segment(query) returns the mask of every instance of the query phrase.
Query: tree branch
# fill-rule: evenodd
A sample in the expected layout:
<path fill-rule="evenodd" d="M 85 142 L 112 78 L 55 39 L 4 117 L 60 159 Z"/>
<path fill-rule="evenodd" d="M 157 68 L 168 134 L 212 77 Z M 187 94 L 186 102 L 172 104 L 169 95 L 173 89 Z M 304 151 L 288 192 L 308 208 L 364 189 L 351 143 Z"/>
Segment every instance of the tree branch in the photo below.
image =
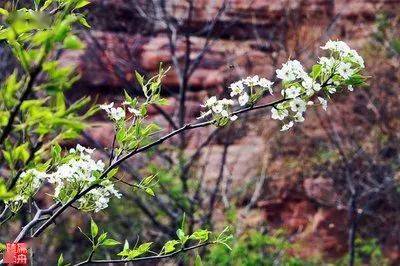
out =
<path fill-rule="evenodd" d="M 168 254 L 151 256 L 146 257 L 142 257 L 131 259 L 117 259 L 111 260 L 113 259 L 107 260 L 88 260 L 88 259 L 82 262 L 76 264 L 73 266 L 79 266 L 84 265 L 89 263 L 94 264 L 116 263 L 137 262 L 141 262 L 154 260 L 158 260 L 166 258 L 172 257 L 180 253 L 186 252 L 191 250 L 200 248 L 211 244 L 215 244 L 215 242 L 206 242 L 204 243 L 203 243 L 184 248 L 182 248 L 174 252 Z"/>
<path fill-rule="evenodd" d="M 189 130 L 197 128 L 205 127 L 211 125 L 217 121 L 213 119 L 211 120 L 197 123 L 193 124 L 190 123 L 178 129 L 173 131 L 168 134 L 149 144 L 137 149 L 130 152 L 112 163 L 103 173 L 99 178 L 99 180 L 104 179 L 110 171 L 117 167 L 125 161 L 131 157 L 139 153 L 146 151 L 155 146 L 159 145 L 167 140 L 180 133 Z M 42 233 L 50 224 L 70 206 L 93 189 L 100 186 L 98 184 L 93 184 L 74 196 L 73 198 L 63 205 L 44 223 L 39 228 L 31 237 L 36 237 Z M 274 106 L 280 103 L 291 100 L 292 99 L 283 98 L 273 102 L 265 104 L 247 107 L 239 110 L 232 113 L 232 115 L 236 115 L 247 112 Z"/>

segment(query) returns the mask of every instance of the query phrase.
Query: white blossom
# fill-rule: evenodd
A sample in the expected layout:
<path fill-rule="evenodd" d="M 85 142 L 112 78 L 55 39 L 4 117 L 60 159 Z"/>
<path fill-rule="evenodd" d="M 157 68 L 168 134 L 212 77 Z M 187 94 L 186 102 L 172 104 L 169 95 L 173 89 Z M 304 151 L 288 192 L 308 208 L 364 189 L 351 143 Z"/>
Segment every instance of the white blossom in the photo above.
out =
<path fill-rule="evenodd" d="M 325 71 L 330 70 L 332 70 L 334 67 L 336 63 L 336 62 L 335 58 L 331 57 L 327 58 L 328 57 L 321 57 L 318 62 L 322 67 Z"/>
<path fill-rule="evenodd" d="M 82 208 L 86 208 L 89 210 L 93 210 L 96 212 L 98 212 L 103 209 L 107 208 L 111 197 L 114 196 L 120 199 L 122 195 L 116 190 L 113 184 L 113 183 L 108 180 L 104 180 L 100 185 L 101 185 L 99 188 L 93 189 L 87 193 L 84 197 L 80 198 L 78 201 L 82 207 Z"/>
<path fill-rule="evenodd" d="M 23 203 L 27 203 L 30 197 L 34 195 L 39 189 L 48 176 L 45 172 L 39 171 L 36 169 L 29 169 L 29 170 L 22 172 L 17 182 L 17 188 L 20 184 L 24 188 L 20 191 L 18 191 L 18 194 L 14 195 L 11 199 L 5 200 L 6 205 L 7 204 L 12 204 L 17 205 Z"/>
<path fill-rule="evenodd" d="M 113 109 L 114 103 L 114 102 L 109 103 L 111 104 L 104 104 L 100 105 L 100 108 L 108 112 L 112 107 Z"/>
<path fill-rule="evenodd" d="M 299 98 L 297 98 L 290 101 L 290 107 L 293 112 L 302 113 L 306 111 L 306 102 L 303 100 Z"/>
<path fill-rule="evenodd" d="M 270 94 L 273 94 L 273 92 L 272 88 L 273 82 L 265 78 L 260 78 L 258 84 L 261 87 L 268 90 Z"/>
<path fill-rule="evenodd" d="M 245 85 L 253 87 L 253 86 L 257 86 L 259 83 L 259 77 L 258 75 L 254 75 L 256 76 L 248 77 L 247 78 L 243 80 L 243 82 Z"/>
<path fill-rule="evenodd" d="M 291 87 L 290 87 L 284 90 L 282 90 L 282 95 L 285 96 L 285 94 L 287 98 L 294 98 L 298 97 L 301 93 L 301 89 L 299 87 L 293 86 Z"/>
<path fill-rule="evenodd" d="M 342 78 L 347 79 L 351 77 L 354 73 L 354 69 L 352 68 L 351 64 L 343 62 L 340 62 L 338 67 L 337 69 L 338 73 Z"/>
<path fill-rule="evenodd" d="M 106 112 L 110 118 L 116 121 L 118 121 L 125 118 L 125 111 L 124 109 L 120 107 L 114 108 L 114 102 L 111 102 L 113 103 L 100 105 L 100 108 L 106 111 Z"/>
<path fill-rule="evenodd" d="M 221 113 L 221 116 L 225 117 L 229 117 L 229 114 L 227 110 L 223 110 Z"/>
<path fill-rule="evenodd" d="M 298 113 L 294 116 L 295 122 L 304 122 L 305 120 L 304 116 L 303 118 L 303 113 L 300 112 Z"/>
<path fill-rule="evenodd" d="M 335 41 L 329 40 L 325 45 L 320 48 L 324 50 L 329 50 L 334 52 L 338 52 L 341 56 L 345 56 L 349 53 L 351 49 L 350 48 L 345 42 L 341 41 Z"/>
<path fill-rule="evenodd" d="M 317 92 L 321 89 L 321 85 L 313 80 L 313 79 L 309 77 L 305 77 L 302 83 L 302 85 L 305 89 L 306 90 L 306 94 L 307 96 L 311 96 L 316 92 Z"/>
<path fill-rule="evenodd" d="M 358 64 L 361 68 L 365 68 L 364 59 L 354 50 L 350 50 L 349 52 L 349 56 L 354 63 Z"/>
<path fill-rule="evenodd" d="M 330 40 L 321 48 L 331 52 L 329 57 L 320 57 L 318 61 L 320 68 L 316 65 L 310 75 L 306 72 L 301 64 L 298 60 L 289 60 L 285 63 L 283 63 L 281 68 L 276 70 L 276 77 L 282 80 L 282 87 L 281 94 L 286 98 L 282 102 L 271 109 L 271 115 L 272 119 L 284 121 L 283 131 L 290 129 L 295 122 L 303 122 L 307 106 L 314 105 L 314 102 L 310 99 L 315 95 L 324 110 L 327 110 L 327 100 L 319 96 L 322 89 L 331 94 L 336 93 L 339 88 L 343 87 L 348 80 L 364 66 L 364 60 L 356 51 L 351 49 L 347 44 L 341 41 L 334 41 Z M 261 88 L 268 91 L 272 94 L 272 88 L 273 82 L 265 78 L 260 78 L 257 74 L 235 82 L 230 85 L 230 97 L 235 97 L 240 106 L 246 105 L 256 95 L 263 95 L 253 91 Z M 214 96 L 207 100 L 203 106 L 208 108 L 207 112 L 202 112 L 199 118 L 203 118 L 210 115 L 214 114 L 218 117 L 230 118 L 232 121 L 237 119 L 237 116 L 232 115 L 231 107 L 233 103 L 232 99 L 227 99 L 219 100 Z M 352 85 L 348 85 L 348 90 L 353 91 Z"/>
<path fill-rule="evenodd" d="M 319 102 L 321 103 L 322 107 L 326 112 L 327 109 L 327 102 L 324 98 L 320 97 L 318 97 Z"/>
<path fill-rule="evenodd" d="M 141 112 L 138 110 L 134 108 L 130 107 L 128 107 L 128 111 L 133 114 L 133 115 L 137 117 L 141 116 Z"/>
<path fill-rule="evenodd" d="M 249 100 L 249 95 L 246 93 L 242 94 L 240 97 L 239 95 L 238 101 L 241 106 L 243 106 L 247 104 Z"/>
<path fill-rule="evenodd" d="M 223 110 L 223 104 L 220 102 L 216 103 L 216 104 L 212 106 L 212 110 L 213 112 L 218 114 L 222 112 Z"/>
<path fill-rule="evenodd" d="M 320 47 L 325 50 L 329 50 L 333 52 L 337 52 L 341 57 L 347 57 L 361 68 L 365 67 L 363 58 L 354 50 L 349 47 L 345 42 L 341 41 L 333 41 L 329 40 L 325 45 L 325 46 Z"/>
<path fill-rule="evenodd" d="M 232 115 L 230 118 L 231 121 L 236 121 L 238 118 L 238 116 L 236 115 Z"/>
<path fill-rule="evenodd" d="M 291 121 L 288 123 L 283 125 L 281 129 L 281 131 L 286 131 L 293 127 L 294 123 L 295 122 Z"/>
<path fill-rule="evenodd" d="M 206 101 L 204 105 L 200 105 L 203 107 L 210 107 L 216 103 L 217 101 L 217 100 L 216 96 L 213 96 L 208 99 Z"/>
<path fill-rule="evenodd" d="M 87 188 L 104 172 L 105 164 L 102 160 L 95 160 L 91 157 L 95 149 L 87 148 L 79 144 L 74 148 L 70 149 L 67 161 L 57 166 L 53 172 L 48 173 L 34 169 L 30 169 L 22 173 L 19 182 L 24 182 L 24 189 L 15 197 L 10 200 L 12 203 L 19 202 L 25 203 L 39 189 L 42 184 L 46 181 L 54 185 L 54 198 L 63 202 L 69 200 L 68 196 L 73 196 L 78 192 Z M 79 204 L 78 208 L 81 209 L 91 211 L 91 210 L 98 211 L 108 206 L 109 198 L 113 196 L 120 197 L 121 195 L 115 188 L 112 181 L 105 179 L 99 183 L 100 187 L 91 190 L 78 200 Z M 108 105 L 109 109 L 112 108 L 112 105 Z"/>
<path fill-rule="evenodd" d="M 244 86 L 242 81 L 238 81 L 236 82 L 231 84 L 230 87 L 231 91 L 230 96 L 233 97 L 237 95 L 238 95 L 242 94 L 244 90 Z"/>
<path fill-rule="evenodd" d="M 288 82 L 293 81 L 297 79 L 303 79 L 307 74 L 304 70 L 304 69 L 300 62 L 296 60 L 290 60 L 283 64 L 281 69 L 276 70 L 277 77 L 282 80 Z"/>
<path fill-rule="evenodd" d="M 276 109 L 274 106 L 271 110 L 271 118 L 277 120 L 282 120 L 286 117 L 288 116 L 288 111 L 285 109 Z"/>
<path fill-rule="evenodd" d="M 220 115 L 223 117 L 229 117 L 233 121 L 230 115 L 229 107 L 234 105 L 234 101 L 230 99 L 224 98 L 220 100 L 217 99 L 216 96 L 213 96 L 206 100 L 205 105 L 201 105 L 202 107 L 206 107 L 210 109 L 205 112 L 201 112 L 201 115 L 196 119 L 202 119 L 212 114 L 212 113 Z"/>

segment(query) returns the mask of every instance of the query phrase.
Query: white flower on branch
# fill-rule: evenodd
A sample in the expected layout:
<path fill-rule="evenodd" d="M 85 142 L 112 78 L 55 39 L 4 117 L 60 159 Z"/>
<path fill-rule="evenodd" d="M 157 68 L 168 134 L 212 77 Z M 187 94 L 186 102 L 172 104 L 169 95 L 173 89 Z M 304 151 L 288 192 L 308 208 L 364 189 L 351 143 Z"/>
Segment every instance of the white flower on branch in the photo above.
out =
<path fill-rule="evenodd" d="M 256 75 L 252 77 L 248 77 L 245 79 L 243 81 L 244 84 L 251 87 L 256 86 L 259 84 L 259 77 L 260 76 Z"/>
<path fill-rule="evenodd" d="M 286 109 L 280 110 L 282 109 L 277 109 L 274 107 L 272 107 L 271 111 L 272 115 L 272 119 L 278 120 L 282 120 L 286 117 L 288 116 L 288 111 Z"/>
<path fill-rule="evenodd" d="M 303 79 L 303 78 L 308 76 L 300 62 L 296 60 L 290 60 L 283 64 L 281 69 L 276 70 L 277 77 L 282 80 L 286 82 L 290 82 L 295 80 L 298 79 Z"/>
<path fill-rule="evenodd" d="M 293 112 L 302 113 L 306 111 L 306 102 L 303 100 L 299 98 L 293 99 L 295 100 L 290 101 L 290 107 Z"/>
<path fill-rule="evenodd" d="M 246 78 L 233 83 L 229 86 L 230 90 L 231 90 L 230 95 L 232 97 L 238 96 L 238 101 L 240 106 L 244 106 L 245 105 L 249 102 L 251 95 L 257 91 L 257 89 L 261 89 L 263 94 L 263 91 L 268 91 L 271 95 L 273 92 L 272 88 L 273 82 L 265 78 L 261 78 L 257 75 L 253 76 L 250 76 Z"/>
<path fill-rule="evenodd" d="M 332 94 L 337 92 L 346 85 L 349 91 L 353 91 L 353 85 L 357 85 L 362 84 L 363 77 L 357 74 L 364 66 L 364 61 L 358 53 L 350 48 L 347 44 L 341 41 L 330 41 L 320 48 L 331 51 L 330 57 L 320 57 L 317 64 L 312 67 L 312 71 L 308 74 L 302 65 L 298 60 L 289 60 L 285 63 L 283 63 L 281 68 L 276 70 L 276 74 L 277 78 L 282 80 L 282 87 L 281 94 L 284 96 L 280 103 L 271 108 L 271 115 L 272 119 L 284 121 L 283 131 L 290 129 L 294 124 L 294 122 L 302 122 L 305 120 L 304 115 L 308 105 L 314 105 L 313 98 L 316 97 L 324 110 L 327 110 L 327 100 L 320 96 L 327 93 Z M 240 106 L 244 106 L 250 103 L 252 105 L 264 95 L 264 91 L 268 91 L 272 94 L 272 88 L 273 82 L 267 79 L 254 75 L 233 83 L 229 86 L 231 97 L 236 97 Z M 229 118 L 234 121 L 237 117 L 232 117 L 231 105 L 233 105 L 233 101 L 229 99 L 218 100 L 216 96 L 212 96 L 202 106 L 208 108 L 207 112 L 202 112 L 199 118 L 204 118 L 213 114 L 214 119 L 231 117 Z M 261 88 L 263 91 L 256 91 Z"/>
<path fill-rule="evenodd" d="M 345 42 L 341 41 L 334 41 L 330 40 L 323 46 L 321 46 L 321 49 L 326 50 L 337 52 L 342 56 L 344 56 L 348 54 L 351 49 L 350 48 Z"/>
<path fill-rule="evenodd" d="M 322 49 L 327 50 L 338 53 L 340 57 L 346 57 L 356 64 L 361 68 L 365 67 L 363 58 L 354 50 L 349 47 L 345 42 L 341 41 L 335 41 L 329 40 L 325 45 L 321 47 Z"/>
<path fill-rule="evenodd" d="M 21 174 L 18 181 L 16 185 L 17 191 L 18 193 L 9 199 L 5 200 L 5 203 L 11 207 L 12 209 L 17 210 L 23 205 L 21 204 L 27 203 L 30 198 L 38 191 L 47 177 L 47 173 L 34 169 L 29 169 Z"/>
<path fill-rule="evenodd" d="M 239 95 L 238 101 L 241 107 L 242 106 L 243 106 L 247 104 L 249 100 L 249 95 L 246 93 L 242 94 L 240 97 Z"/>
<path fill-rule="evenodd" d="M 347 79 L 351 77 L 354 73 L 354 69 L 352 68 L 351 64 L 343 62 L 340 62 L 338 67 L 337 69 L 338 73 L 343 79 Z"/>
<path fill-rule="evenodd" d="M 110 118 L 116 121 L 118 121 L 125 118 L 125 111 L 124 109 L 120 107 L 114 108 L 114 102 L 111 102 L 113 103 L 100 105 L 100 108 L 104 110 L 108 115 Z"/>
<path fill-rule="evenodd" d="M 283 96 L 286 96 L 286 98 L 290 98 L 289 99 L 298 97 L 301 93 L 301 88 L 299 87 L 293 86 L 291 87 L 290 87 L 286 89 L 282 90 L 282 92 L 281 92 Z"/>
<path fill-rule="evenodd" d="M 313 80 L 313 79 L 307 76 L 308 77 L 305 77 L 302 83 L 301 83 L 303 87 L 304 87 L 306 91 L 306 95 L 308 96 L 312 96 L 315 92 L 317 92 L 321 90 L 321 85 Z"/>
<path fill-rule="evenodd" d="M 244 90 L 244 86 L 242 82 L 243 81 L 239 81 L 232 83 L 230 86 L 231 91 L 230 96 L 233 97 L 237 95 L 238 95 L 242 94 Z"/>
<path fill-rule="evenodd" d="M 259 86 L 263 88 L 268 90 L 270 94 L 273 94 L 273 92 L 272 88 L 273 82 L 265 78 L 261 78 L 258 83 Z"/>
<path fill-rule="evenodd" d="M 281 131 L 286 131 L 293 127 L 294 123 L 295 122 L 291 121 L 288 123 L 283 125 L 281 129 Z"/>
<path fill-rule="evenodd" d="M 141 114 L 140 111 L 134 108 L 130 107 L 128 107 L 128 111 L 133 114 L 133 115 L 138 117 L 142 115 Z"/>
<path fill-rule="evenodd" d="M 326 112 L 327 109 L 327 100 L 323 99 L 325 98 L 319 97 L 318 98 L 319 102 L 321 103 L 322 107 Z"/>

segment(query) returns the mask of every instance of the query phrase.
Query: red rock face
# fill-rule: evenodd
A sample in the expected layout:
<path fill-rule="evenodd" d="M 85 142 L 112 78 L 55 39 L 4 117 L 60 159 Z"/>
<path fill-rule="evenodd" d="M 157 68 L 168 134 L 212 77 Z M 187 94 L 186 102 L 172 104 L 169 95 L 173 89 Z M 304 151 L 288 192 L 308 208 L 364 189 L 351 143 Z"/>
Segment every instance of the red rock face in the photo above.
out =
<path fill-rule="evenodd" d="M 298 58 L 306 62 L 319 55 L 318 47 L 328 39 L 343 39 L 355 48 L 362 48 L 369 40 L 374 24 L 376 14 L 382 11 L 398 9 L 400 0 L 309 0 L 301 1 L 257 0 L 253 1 L 239 0 L 232 0 L 226 11 L 217 23 L 211 35 L 212 41 L 203 59 L 189 80 L 189 90 L 194 92 L 190 97 L 187 119 L 193 119 L 199 112 L 198 104 L 208 92 L 221 93 L 229 83 L 237 78 L 252 74 L 257 74 L 271 78 L 275 70 L 281 63 L 289 58 Z M 96 0 L 91 9 L 91 21 L 93 21 L 93 30 L 81 36 L 87 41 L 87 50 L 82 54 L 64 54 L 65 61 L 77 63 L 82 78 L 79 84 L 83 93 L 100 94 L 103 101 L 117 100 L 123 88 L 135 88 L 134 70 L 147 73 L 155 73 L 161 61 L 166 65 L 172 65 L 171 53 L 166 32 L 161 24 L 152 20 L 148 20 L 129 3 L 138 3 L 144 13 L 154 15 L 150 1 Z M 275 162 L 270 172 L 274 179 L 269 183 L 264 196 L 258 205 L 264 213 L 263 217 L 273 226 L 286 228 L 302 246 L 301 255 L 308 256 L 321 252 L 330 256 L 341 256 L 346 250 L 346 211 L 337 206 L 338 197 L 332 179 L 325 177 L 299 179 L 301 173 L 296 171 L 290 179 L 282 178 L 282 172 L 274 171 L 274 167 L 279 168 L 283 162 Z M 244 136 L 231 150 L 236 158 L 246 158 L 242 160 L 231 159 L 229 167 L 234 180 L 243 180 L 256 174 L 254 163 L 264 160 L 264 155 L 258 153 L 269 153 L 269 143 L 259 136 Z M 190 39 L 192 60 L 200 53 L 207 40 L 205 33 L 201 31 L 217 13 L 223 1 L 199 0 L 195 2 L 193 20 L 190 24 L 184 22 L 177 30 L 188 31 L 193 35 Z M 173 68 L 164 80 L 165 94 L 175 94 L 179 87 L 179 78 Z M 188 7 L 181 1 L 168 1 L 167 9 L 183 22 Z M 394 260 L 399 260 L 398 239 L 387 237 L 387 254 Z M 306 134 L 311 132 L 316 139 L 324 134 L 321 129 L 311 124 L 305 124 Z M 185 45 L 184 40 L 181 36 L 176 44 L 176 51 L 179 61 L 183 60 Z M 102 141 L 101 136 L 98 132 L 103 132 L 103 128 L 111 130 L 108 125 L 95 129 L 94 136 Z M 171 114 L 175 113 L 177 104 L 173 104 L 165 110 Z M 194 133 L 190 145 L 194 146 L 200 134 Z M 219 157 L 221 148 L 216 145 L 216 151 L 213 156 Z M 298 147 L 294 147 L 292 153 L 299 157 Z M 211 166 L 211 172 L 216 172 L 217 166 Z M 249 151 L 249 143 L 257 148 Z M 248 151 L 247 156 L 239 155 L 244 151 Z M 349 116 L 354 111 L 345 109 Z M 268 128 L 273 128 L 274 123 L 269 123 Z M 209 180 L 216 179 L 211 173 Z"/>
<path fill-rule="evenodd" d="M 190 88 L 194 90 L 216 88 L 237 77 L 252 73 L 256 73 L 268 76 L 273 75 L 273 69 L 289 57 L 306 57 L 322 42 L 329 38 L 345 39 L 358 48 L 369 37 L 375 16 L 381 10 L 393 8 L 399 1 L 330 1 L 326 0 L 292 1 L 273 1 L 259 0 L 248 3 L 248 1 L 231 1 L 225 13 L 221 16 L 212 34 L 213 42 L 197 70 L 190 81 Z M 89 46 L 79 62 L 82 75 L 82 84 L 87 88 L 120 88 L 133 81 L 133 70 L 156 72 L 160 62 L 170 66 L 171 60 L 168 40 L 160 25 L 148 21 L 135 12 L 134 5 L 123 1 L 105 1 L 97 0 L 92 7 L 94 29 L 91 33 L 92 38 L 85 36 Z M 192 59 L 200 52 L 206 40 L 205 35 L 195 33 L 204 27 L 214 17 L 221 5 L 221 1 L 195 1 L 193 21 L 191 25 L 183 24 L 186 28 L 181 27 L 177 30 L 188 30 L 198 37 L 191 37 Z M 171 4 L 167 7 L 178 18 L 183 17 L 188 8 L 179 1 L 166 1 Z M 164 83 L 172 90 L 176 90 L 178 79 L 172 71 Z M 177 55 L 183 56 L 184 50 L 183 38 L 178 38 Z M 152 14 L 152 8 L 141 1 L 136 1 L 141 8 L 148 9 L 146 14 Z M 236 67 L 232 72 L 227 65 L 232 65 Z M 153 31 L 148 34 L 149 26 Z"/>

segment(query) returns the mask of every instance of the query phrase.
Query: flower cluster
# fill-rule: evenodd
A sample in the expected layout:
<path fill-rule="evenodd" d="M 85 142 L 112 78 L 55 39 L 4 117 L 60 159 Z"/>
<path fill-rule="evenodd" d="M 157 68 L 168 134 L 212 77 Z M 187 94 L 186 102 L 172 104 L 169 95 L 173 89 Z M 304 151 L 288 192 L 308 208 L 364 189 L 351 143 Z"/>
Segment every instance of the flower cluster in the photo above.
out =
<path fill-rule="evenodd" d="M 273 82 L 265 78 L 261 78 L 257 75 L 234 82 L 230 86 L 230 97 L 237 97 L 237 101 L 240 106 L 244 106 L 248 104 L 254 104 L 257 100 L 261 98 L 266 90 L 271 94 L 273 93 L 272 88 Z M 213 96 L 206 100 L 205 104 L 200 106 L 207 108 L 208 110 L 202 113 L 199 119 L 204 118 L 208 116 L 213 115 L 214 119 L 220 120 L 221 118 L 226 119 L 233 121 L 237 120 L 237 115 L 232 114 L 232 108 L 235 104 L 235 101 L 232 99 L 226 99 L 218 100 L 216 96 Z"/>
<path fill-rule="evenodd" d="M 96 182 L 105 168 L 105 163 L 101 160 L 94 160 L 92 156 L 94 149 L 86 148 L 78 144 L 75 148 L 70 150 L 68 155 L 65 158 L 65 162 L 59 165 L 53 172 L 49 173 L 44 172 L 33 169 L 28 170 L 21 175 L 20 184 L 25 184 L 30 187 L 32 192 L 38 190 L 43 182 L 47 181 L 55 186 L 53 197 L 57 200 L 64 203 L 68 201 L 72 197 Z M 114 187 L 113 183 L 106 179 L 99 182 L 99 187 L 92 190 L 78 200 L 79 204 L 78 208 L 87 211 L 98 211 L 107 207 L 111 196 L 121 197 L 121 195 Z M 28 193 L 20 188 L 18 190 L 23 192 L 11 200 L 14 202 L 26 202 L 34 193 Z"/>
<path fill-rule="evenodd" d="M 298 60 L 290 60 L 283 64 L 281 68 L 276 71 L 276 77 L 282 81 L 282 88 L 281 93 L 283 97 L 283 101 L 273 106 L 271 110 L 271 115 L 272 119 L 284 121 L 281 131 L 289 130 L 293 126 L 295 122 L 303 122 L 307 106 L 315 105 L 314 100 L 325 110 L 327 110 L 329 95 L 335 93 L 339 89 L 347 87 L 349 91 L 353 91 L 353 86 L 363 84 L 364 78 L 359 75 L 360 70 L 364 68 L 364 60 L 356 51 L 352 49 L 345 43 L 341 41 L 330 41 L 320 48 L 330 51 L 330 57 L 321 57 L 317 63 L 312 67 L 312 71 L 309 74 Z M 244 106 L 247 104 L 253 104 L 263 95 L 265 91 L 273 92 L 272 88 L 273 82 L 257 76 L 253 76 L 235 82 L 230 85 L 230 97 L 236 97 L 240 106 Z M 212 115 L 214 119 L 229 117 L 233 120 L 236 120 L 237 116 L 232 116 L 231 108 L 234 104 L 233 100 L 227 99 L 219 100 L 214 96 L 207 100 L 203 106 L 209 109 L 199 117 L 202 118 Z"/>
<path fill-rule="evenodd" d="M 23 204 L 27 203 L 30 198 L 37 192 L 47 177 L 46 173 L 35 169 L 29 169 L 21 174 L 16 185 L 16 191 L 18 191 L 18 194 L 14 195 L 12 198 L 5 200 L 5 203 L 10 206 L 13 211 L 17 211 Z"/>
<path fill-rule="evenodd" d="M 124 108 L 120 107 L 115 108 L 114 106 L 114 102 L 110 102 L 112 103 L 100 105 L 100 108 L 105 111 L 106 111 L 107 115 L 113 120 L 117 122 L 126 118 L 126 112 Z M 140 116 L 140 111 L 132 107 L 128 107 L 128 111 L 135 116 Z M 123 105 L 128 105 L 131 103 L 125 102 L 124 101 Z"/>
<path fill-rule="evenodd" d="M 80 204 L 79 208 L 86 211 L 93 211 L 97 212 L 108 207 L 109 202 L 111 197 L 114 196 L 121 199 L 121 194 L 115 188 L 113 184 L 110 180 L 105 180 L 100 183 L 101 187 L 94 189 L 90 191 L 83 197 L 78 200 L 79 205 Z"/>
<path fill-rule="evenodd" d="M 209 109 L 207 112 L 202 113 L 200 117 L 198 118 L 204 118 L 212 114 L 213 113 L 220 116 L 225 118 L 229 118 L 232 121 L 236 120 L 237 116 L 236 115 L 232 115 L 230 110 L 232 105 L 234 105 L 234 101 L 229 99 L 224 98 L 220 100 L 218 100 L 216 96 L 212 96 L 211 98 L 207 99 L 204 105 L 200 105 Z"/>
<path fill-rule="evenodd" d="M 356 50 L 350 48 L 345 42 L 341 41 L 335 41 L 329 40 L 325 45 L 320 48 L 324 50 L 329 50 L 334 53 L 338 53 L 339 57 L 342 59 L 346 59 L 346 58 L 351 62 L 357 65 L 361 68 L 365 68 L 364 61 L 362 57 L 358 54 Z"/>
<path fill-rule="evenodd" d="M 304 122 L 304 114 L 308 106 L 314 105 L 313 99 L 315 94 L 318 102 L 324 110 L 327 110 L 327 99 L 332 94 L 342 87 L 347 86 L 351 92 L 353 89 L 353 81 L 357 86 L 357 78 L 361 81 L 361 77 L 355 76 L 364 66 L 364 62 L 361 56 L 354 50 L 350 49 L 348 45 L 341 41 L 328 41 L 326 45 L 320 48 L 325 50 L 329 50 L 331 53 L 330 57 L 321 57 L 316 65 L 314 65 L 310 74 L 306 72 L 298 60 L 291 60 L 283 64 L 282 68 L 276 71 L 277 77 L 283 80 L 283 88 L 281 92 L 284 98 L 289 100 L 273 107 L 271 111 L 273 119 L 282 120 L 286 122 L 282 127 L 282 131 L 290 129 L 294 124 L 294 122 Z M 319 93 L 322 88 L 323 94 Z"/>
<path fill-rule="evenodd" d="M 49 174 L 48 181 L 55 185 L 54 197 L 62 202 L 68 201 L 73 194 L 79 190 L 84 190 L 96 181 L 97 181 L 101 174 L 105 168 L 105 163 L 101 160 L 95 161 L 92 157 L 94 150 L 86 148 L 78 144 L 75 149 L 71 149 L 69 152 L 70 159 L 58 167 L 55 172 Z M 109 180 L 104 180 L 99 183 L 100 187 L 93 189 L 77 201 L 81 204 L 77 207 L 88 212 L 92 210 L 96 211 L 106 208 L 110 197 L 113 196 L 120 198 L 121 196 Z"/>

